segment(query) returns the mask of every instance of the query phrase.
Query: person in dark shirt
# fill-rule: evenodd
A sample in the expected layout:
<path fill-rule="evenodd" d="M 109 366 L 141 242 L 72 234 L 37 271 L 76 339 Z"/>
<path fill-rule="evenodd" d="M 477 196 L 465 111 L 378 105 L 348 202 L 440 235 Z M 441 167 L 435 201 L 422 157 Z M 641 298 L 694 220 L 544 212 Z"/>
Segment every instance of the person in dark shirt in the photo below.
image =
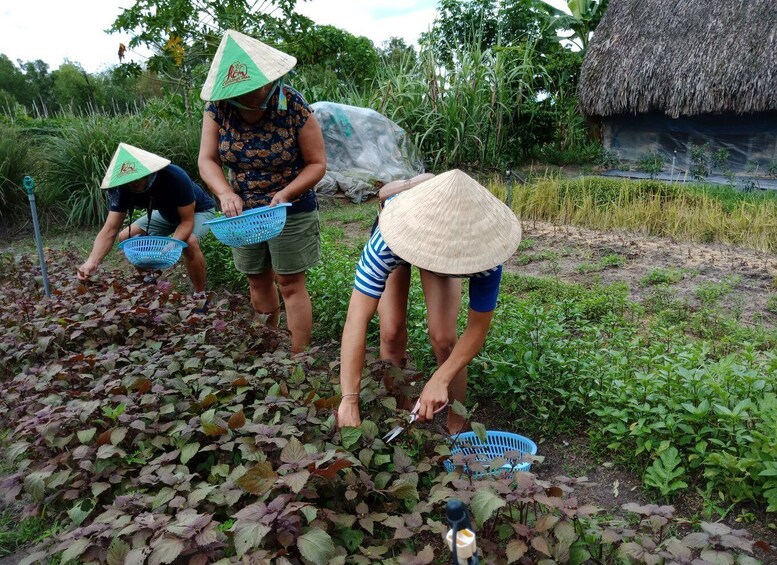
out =
<path fill-rule="evenodd" d="M 196 297 L 203 298 L 206 285 L 206 261 L 199 246 L 199 240 L 206 235 L 209 229 L 205 222 L 215 217 L 215 202 L 184 170 L 168 160 L 128 144 L 120 143 L 100 187 L 108 191 L 109 212 L 104 225 L 96 237 L 89 257 L 77 270 L 79 280 L 86 280 L 96 273 L 101 262 L 112 248 L 117 237 L 122 241 L 130 237 L 142 235 L 170 236 L 186 243 L 183 254 Z M 147 212 L 142 217 L 125 229 L 121 230 L 125 217 L 137 208 Z"/>

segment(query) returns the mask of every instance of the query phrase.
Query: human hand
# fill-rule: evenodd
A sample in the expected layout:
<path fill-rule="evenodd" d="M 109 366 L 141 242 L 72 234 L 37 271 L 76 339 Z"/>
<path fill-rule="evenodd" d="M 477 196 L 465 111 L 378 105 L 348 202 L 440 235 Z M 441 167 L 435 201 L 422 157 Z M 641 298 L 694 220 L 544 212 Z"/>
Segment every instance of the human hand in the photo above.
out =
<path fill-rule="evenodd" d="M 432 420 L 435 413 L 439 412 L 449 402 L 448 389 L 447 385 L 441 382 L 441 379 L 437 378 L 435 373 L 430 379 L 425 386 L 419 398 L 419 402 L 420 406 L 417 415 L 418 421 L 423 421 Z"/>
<path fill-rule="evenodd" d="M 347 396 L 342 398 L 341 402 L 338 409 L 336 417 L 338 428 L 341 428 L 345 426 L 358 427 L 361 423 L 359 407 L 359 400 L 358 396 Z"/>
<path fill-rule="evenodd" d="M 275 206 L 280 204 L 287 203 L 290 201 L 289 197 L 283 191 L 279 191 L 279 192 L 275 194 L 271 201 L 270 206 Z"/>
<path fill-rule="evenodd" d="M 77 276 L 80 281 L 85 281 L 89 280 L 92 275 L 96 272 L 99 265 L 90 260 L 87 260 L 82 266 L 77 269 Z"/>
<path fill-rule="evenodd" d="M 164 246 L 162 250 L 162 253 L 168 253 L 175 250 L 178 246 L 178 243 L 171 241 Z"/>
<path fill-rule="evenodd" d="M 222 212 L 228 217 L 236 216 L 241 214 L 243 209 L 243 200 L 237 193 L 230 191 L 219 196 L 219 199 Z"/>

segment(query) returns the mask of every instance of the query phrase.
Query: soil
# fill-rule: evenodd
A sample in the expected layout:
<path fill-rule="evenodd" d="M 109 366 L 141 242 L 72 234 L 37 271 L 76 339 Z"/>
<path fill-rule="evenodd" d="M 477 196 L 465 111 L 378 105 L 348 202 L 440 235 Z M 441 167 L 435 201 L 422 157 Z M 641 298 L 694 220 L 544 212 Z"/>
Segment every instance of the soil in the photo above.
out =
<path fill-rule="evenodd" d="M 642 302 L 656 289 L 645 280 L 659 269 L 674 272 L 679 279 L 670 285 L 677 299 L 687 302 L 692 308 L 701 305 L 695 293 L 702 286 L 729 281 L 733 291 L 721 299 L 721 305 L 731 312 L 738 311 L 743 323 L 755 323 L 761 320 L 768 326 L 777 325 L 777 314 L 766 310 L 767 300 L 777 293 L 777 255 L 718 244 L 689 243 L 625 232 L 605 232 L 570 226 L 528 221 L 523 223 L 523 249 L 513 256 L 506 266 L 509 271 L 530 276 L 556 276 L 562 281 L 588 284 L 595 282 L 603 283 L 624 282 L 629 286 L 631 299 Z M 614 257 L 620 262 L 620 266 L 603 266 L 608 260 Z"/>

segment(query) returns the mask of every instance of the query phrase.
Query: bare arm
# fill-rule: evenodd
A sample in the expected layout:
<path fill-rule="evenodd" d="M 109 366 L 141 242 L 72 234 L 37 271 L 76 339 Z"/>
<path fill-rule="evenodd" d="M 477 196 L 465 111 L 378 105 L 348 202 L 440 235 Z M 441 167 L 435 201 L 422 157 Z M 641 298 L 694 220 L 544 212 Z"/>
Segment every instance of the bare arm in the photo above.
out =
<path fill-rule="evenodd" d="M 384 203 L 388 198 L 406 190 L 414 187 L 421 183 L 434 177 L 434 174 L 430 173 L 424 173 L 409 179 L 392 181 L 384 185 L 379 192 L 379 199 L 381 203 Z"/>
<path fill-rule="evenodd" d="M 205 114 L 203 120 L 200 149 L 198 160 L 199 173 L 212 192 L 219 200 L 220 206 L 225 215 L 230 216 L 238 215 L 242 212 L 243 204 L 242 198 L 235 193 L 227 181 L 222 168 L 222 163 L 218 152 L 219 126 L 211 117 Z"/>
<path fill-rule="evenodd" d="M 305 165 L 297 177 L 282 190 L 278 192 L 272 200 L 272 205 L 292 201 L 308 190 L 314 187 L 323 177 L 326 171 L 326 156 L 323 138 L 320 127 L 314 115 L 310 115 L 299 133 L 298 143 Z"/>
<path fill-rule="evenodd" d="M 109 212 L 104 225 L 98 233 L 94 241 L 92 249 L 88 258 L 81 267 L 77 270 L 79 279 L 84 281 L 96 272 L 99 265 L 112 248 L 114 243 L 123 223 L 126 214 L 122 212 L 114 212 Z"/>
<path fill-rule="evenodd" d="M 194 227 L 195 201 L 191 205 L 176 208 L 181 219 L 181 220 L 172 237 L 181 241 L 186 242 L 192 234 Z"/>
<path fill-rule="evenodd" d="M 340 377 L 341 392 L 343 396 L 338 412 L 338 426 L 360 426 L 359 401 L 360 383 L 365 360 L 367 326 L 377 309 L 378 299 L 372 298 L 355 289 L 353 289 L 342 337 L 341 350 Z"/>
<path fill-rule="evenodd" d="M 419 420 L 432 419 L 435 410 L 443 406 L 448 400 L 448 386 L 457 373 L 466 367 L 480 351 L 484 343 L 494 312 L 477 312 L 470 308 L 468 314 L 468 321 L 465 330 L 457 342 L 448 358 L 435 372 L 425 386 L 419 399 L 421 406 L 419 412 Z"/>

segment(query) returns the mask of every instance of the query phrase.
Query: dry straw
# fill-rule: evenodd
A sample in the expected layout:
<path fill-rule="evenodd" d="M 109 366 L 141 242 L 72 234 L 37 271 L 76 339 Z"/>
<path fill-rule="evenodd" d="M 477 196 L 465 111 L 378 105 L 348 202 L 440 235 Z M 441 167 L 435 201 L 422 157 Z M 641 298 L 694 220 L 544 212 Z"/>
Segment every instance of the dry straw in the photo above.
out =
<path fill-rule="evenodd" d="M 605 116 L 662 111 L 673 117 L 709 113 L 752 113 L 777 109 L 777 22 L 777 7 L 774 0 L 752 0 L 732 2 L 711 2 L 707 0 L 612 0 L 589 45 L 581 72 L 579 87 L 580 107 L 587 116 Z"/>

